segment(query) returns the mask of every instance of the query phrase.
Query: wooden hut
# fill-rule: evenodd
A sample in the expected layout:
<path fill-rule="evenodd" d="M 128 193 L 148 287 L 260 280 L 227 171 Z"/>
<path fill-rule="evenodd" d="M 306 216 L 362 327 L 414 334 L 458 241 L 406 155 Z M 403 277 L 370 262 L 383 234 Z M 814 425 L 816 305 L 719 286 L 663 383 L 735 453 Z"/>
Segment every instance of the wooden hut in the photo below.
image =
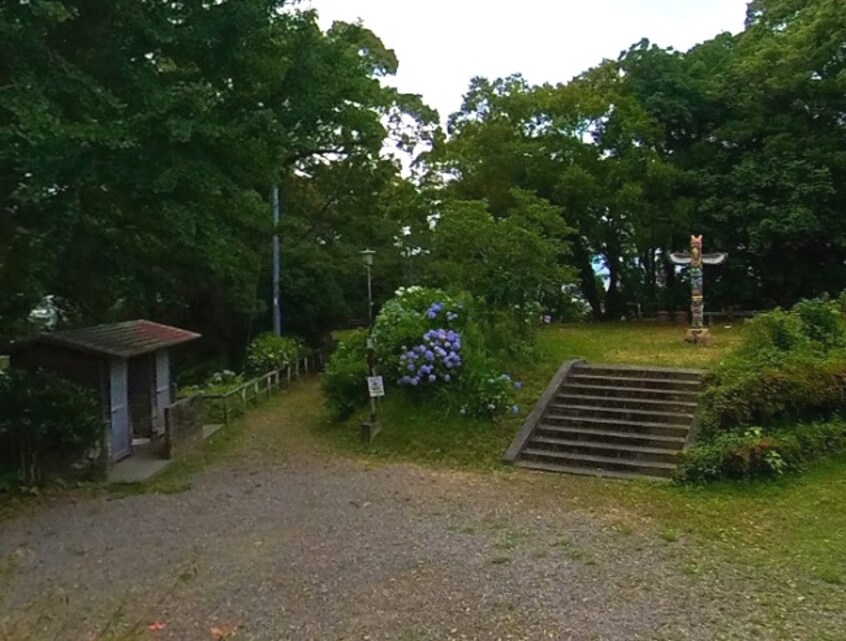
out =
<path fill-rule="evenodd" d="M 171 383 L 170 348 L 200 337 L 197 333 L 145 320 L 131 321 L 41 334 L 12 345 L 11 354 L 11 367 L 51 372 L 95 392 L 99 401 L 108 434 L 109 459 L 112 463 L 131 455 L 134 443 L 147 443 L 161 437 L 165 430 L 165 411 L 174 401 Z"/>

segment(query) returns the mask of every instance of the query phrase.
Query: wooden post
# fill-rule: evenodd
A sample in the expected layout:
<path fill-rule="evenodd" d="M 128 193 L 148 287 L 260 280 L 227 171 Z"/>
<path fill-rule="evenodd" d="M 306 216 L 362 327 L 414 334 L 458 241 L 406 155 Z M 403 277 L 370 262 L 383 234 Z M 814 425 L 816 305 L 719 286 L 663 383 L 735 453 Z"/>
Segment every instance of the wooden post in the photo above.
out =
<path fill-rule="evenodd" d="M 229 397 L 225 395 L 222 398 L 224 406 L 223 408 L 224 422 L 225 426 L 229 427 Z"/>

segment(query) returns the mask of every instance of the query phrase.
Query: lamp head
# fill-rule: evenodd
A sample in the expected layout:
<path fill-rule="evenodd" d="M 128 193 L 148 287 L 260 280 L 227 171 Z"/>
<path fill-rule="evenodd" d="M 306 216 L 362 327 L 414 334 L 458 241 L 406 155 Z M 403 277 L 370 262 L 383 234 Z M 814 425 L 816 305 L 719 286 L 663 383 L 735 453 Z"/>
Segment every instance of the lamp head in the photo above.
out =
<path fill-rule="evenodd" d="M 372 266 L 376 252 L 376 250 L 366 249 L 359 252 L 362 257 L 364 264 L 368 266 Z"/>

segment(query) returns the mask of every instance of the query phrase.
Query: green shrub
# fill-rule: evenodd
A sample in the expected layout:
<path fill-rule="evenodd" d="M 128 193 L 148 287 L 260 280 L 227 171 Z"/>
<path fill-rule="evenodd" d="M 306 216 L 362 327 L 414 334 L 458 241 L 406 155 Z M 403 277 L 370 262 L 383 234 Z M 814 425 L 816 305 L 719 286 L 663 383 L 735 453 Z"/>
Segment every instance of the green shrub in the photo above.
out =
<path fill-rule="evenodd" d="M 702 425 L 706 435 L 753 425 L 769 426 L 791 420 L 820 418 L 844 407 L 844 382 L 846 378 L 846 359 L 844 319 L 834 303 L 820 299 L 800 302 L 790 311 L 777 310 L 760 315 L 750 321 L 744 334 L 744 341 L 738 351 L 708 374 L 701 406 Z"/>
<path fill-rule="evenodd" d="M 783 475 L 789 460 L 795 460 L 796 445 L 788 440 L 772 436 L 765 436 L 760 428 L 752 428 L 741 434 L 735 433 L 722 434 L 709 442 L 698 444 L 684 453 L 676 478 L 682 482 L 701 483 L 722 479 L 748 479 L 765 476 Z"/>
<path fill-rule="evenodd" d="M 675 477 L 682 482 L 699 484 L 719 480 L 751 479 L 778 476 L 790 471 L 800 470 L 806 464 L 820 458 L 846 450 L 846 424 L 841 418 L 824 422 L 802 423 L 784 427 L 766 435 L 762 428 L 751 428 L 741 432 L 726 432 L 696 445 L 684 453 Z"/>
<path fill-rule="evenodd" d="M 820 427 L 829 423 L 807 423 L 841 412 L 846 406 L 846 333 L 843 316 L 834 302 L 818 299 L 800 302 L 790 311 L 777 310 L 759 315 L 748 324 L 741 347 L 706 376 L 699 414 L 701 429 L 701 441 L 686 454 L 681 473 L 682 479 L 698 482 L 719 478 L 748 478 L 792 468 L 826 453 L 843 440 L 843 430 L 837 427 Z M 768 437 L 761 436 L 762 428 L 768 430 Z"/>
<path fill-rule="evenodd" d="M 362 329 L 351 333 L 344 339 L 330 357 L 321 380 L 328 412 L 334 420 L 341 421 L 347 419 L 358 409 L 366 405 L 369 399 L 366 378 L 368 374 L 367 357 L 367 332 Z"/>
<path fill-rule="evenodd" d="M 442 290 L 414 286 L 397 290 L 396 295 L 384 304 L 374 324 L 373 336 L 383 372 L 398 372 L 400 356 L 414 345 L 418 344 L 427 331 L 435 329 L 454 330 L 462 333 L 471 324 L 475 309 L 472 299 L 468 295 L 450 296 Z"/>
<path fill-rule="evenodd" d="M 740 349 L 743 354 L 754 355 L 761 352 L 772 351 L 786 352 L 798 350 L 808 347 L 809 341 L 804 331 L 801 319 L 797 314 L 777 309 L 770 312 L 758 315 L 747 322 L 745 327 L 743 344 Z"/>
<path fill-rule="evenodd" d="M 705 377 L 706 386 L 702 396 L 700 413 L 704 433 L 719 432 L 750 425 L 768 426 L 789 420 L 812 419 L 828 415 L 843 408 L 846 377 L 846 351 L 841 350 L 822 356 L 806 353 L 782 354 L 779 358 L 769 351 L 756 358 L 737 357 L 724 362 Z"/>
<path fill-rule="evenodd" d="M 794 306 L 793 311 L 800 321 L 803 333 L 811 341 L 817 345 L 824 351 L 843 346 L 846 342 L 846 328 L 842 314 L 836 302 L 823 299 L 803 300 Z"/>
<path fill-rule="evenodd" d="M 514 403 L 515 391 L 519 386 L 520 382 L 514 382 L 508 374 L 500 374 L 492 369 L 474 370 L 462 383 L 460 390 L 460 414 L 474 417 L 493 418 L 506 412 L 519 413 L 519 407 Z"/>
<path fill-rule="evenodd" d="M 275 370 L 281 369 L 290 364 L 294 364 L 297 359 L 305 355 L 305 347 L 301 340 L 291 337 L 281 337 L 271 333 L 264 333 L 253 340 L 248 348 L 246 368 L 249 375 L 260 375 Z"/>
<path fill-rule="evenodd" d="M 34 485 L 43 481 L 52 473 L 61 473 L 67 471 L 68 466 L 77 465 L 85 455 L 90 455 L 82 468 L 93 467 L 104 432 L 102 419 L 94 394 L 66 380 L 50 374 L 11 370 L 0 374 L 0 464 L 6 474 L 13 473 L 20 484 Z"/>

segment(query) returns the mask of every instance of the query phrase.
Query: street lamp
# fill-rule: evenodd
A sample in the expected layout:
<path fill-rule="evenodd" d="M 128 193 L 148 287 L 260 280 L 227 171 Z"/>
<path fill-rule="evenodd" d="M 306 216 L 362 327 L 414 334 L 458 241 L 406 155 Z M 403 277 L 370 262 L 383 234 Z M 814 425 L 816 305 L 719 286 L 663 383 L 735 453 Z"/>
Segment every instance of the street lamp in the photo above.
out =
<path fill-rule="evenodd" d="M 368 318 L 369 324 L 372 328 L 373 320 L 372 286 L 372 268 L 376 251 L 370 249 L 366 249 L 359 252 L 362 258 L 366 268 L 367 274 L 368 302 Z"/>
<path fill-rule="evenodd" d="M 376 251 L 369 249 L 359 252 L 366 268 L 367 274 L 368 308 L 369 331 L 367 340 L 368 382 L 369 389 L 370 383 L 376 376 L 376 360 L 375 347 L 372 335 L 373 327 L 372 275 L 372 268 Z M 369 421 L 362 424 L 361 437 L 366 442 L 370 442 L 382 428 L 378 421 L 377 402 L 377 396 L 373 389 L 370 389 L 370 416 Z"/>

